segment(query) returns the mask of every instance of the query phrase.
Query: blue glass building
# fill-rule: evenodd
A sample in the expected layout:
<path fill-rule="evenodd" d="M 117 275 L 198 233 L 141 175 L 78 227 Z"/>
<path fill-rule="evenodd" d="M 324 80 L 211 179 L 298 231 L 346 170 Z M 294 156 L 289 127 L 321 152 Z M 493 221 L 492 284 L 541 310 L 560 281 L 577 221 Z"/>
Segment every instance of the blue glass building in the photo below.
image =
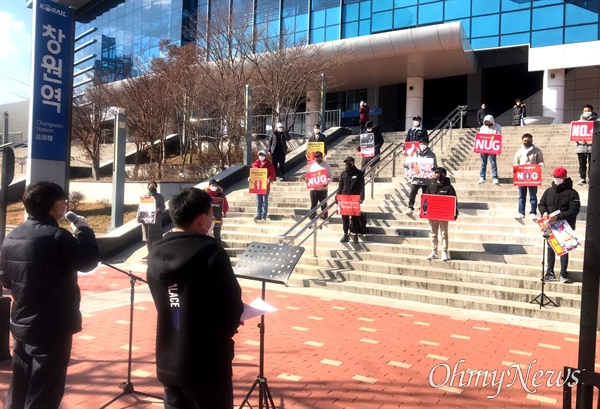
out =
<path fill-rule="evenodd" d="M 77 32 L 82 33 L 91 28 L 97 28 L 95 46 L 76 55 L 75 61 L 92 52 L 97 56 L 88 63 L 114 81 L 137 73 L 138 66 L 160 54 L 159 44 L 163 39 L 179 45 L 195 39 L 187 28 L 200 12 L 209 15 L 215 7 L 225 5 L 233 9 L 252 6 L 252 21 L 257 30 L 266 31 L 269 37 L 277 38 L 282 31 L 292 33 L 293 41 L 307 40 L 311 44 L 344 44 L 351 47 L 356 58 L 349 65 L 331 74 L 343 78 L 343 87 L 328 89 L 327 109 L 354 110 L 362 98 L 383 111 L 378 120 L 384 130 L 402 130 L 413 115 L 422 114 L 427 125 L 432 125 L 457 105 L 466 103 L 475 111 L 484 100 L 494 114 L 499 115 L 511 107 L 515 98 L 529 99 L 530 115 L 553 116 L 556 122 L 569 122 L 585 103 L 600 105 L 600 46 L 599 1 L 563 0 L 96 0 L 61 0 L 62 4 L 71 4 L 77 8 Z"/>

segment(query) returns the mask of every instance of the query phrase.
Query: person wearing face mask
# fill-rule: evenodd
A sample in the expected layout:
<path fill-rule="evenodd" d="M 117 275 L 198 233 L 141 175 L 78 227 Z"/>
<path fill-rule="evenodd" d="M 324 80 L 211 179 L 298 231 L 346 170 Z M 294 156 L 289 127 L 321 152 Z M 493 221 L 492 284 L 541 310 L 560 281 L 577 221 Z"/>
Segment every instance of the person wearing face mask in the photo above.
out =
<path fill-rule="evenodd" d="M 422 139 L 429 141 L 428 133 L 427 130 L 422 127 L 422 121 L 421 117 L 417 115 L 413 117 L 413 124 L 412 128 L 408 130 L 405 142 L 418 142 Z"/>
<path fill-rule="evenodd" d="M 553 170 L 552 176 L 553 180 L 551 186 L 543 194 L 540 200 L 539 209 L 543 219 L 548 222 L 558 220 L 566 220 L 572 229 L 575 230 L 576 224 L 576 220 L 580 210 L 580 200 L 578 192 L 573 189 L 573 181 L 567 177 L 567 170 L 561 166 Z M 545 281 L 552 281 L 556 280 L 554 269 L 555 261 L 555 254 L 549 243 L 547 245 L 547 264 L 546 268 Z M 568 253 L 560 257 L 560 281 L 563 283 L 570 283 L 568 272 L 568 265 L 569 257 Z"/>
<path fill-rule="evenodd" d="M 367 121 L 368 123 L 370 119 L 369 115 L 370 111 L 370 109 L 368 106 L 366 101 L 361 101 L 359 109 L 359 123 L 361 131 L 361 134 L 365 132 Z"/>
<path fill-rule="evenodd" d="M 361 204 L 364 200 L 364 173 L 360 170 L 356 168 L 354 159 L 351 155 L 344 159 L 345 169 L 340 176 L 337 194 L 346 195 L 359 195 Z M 343 227 L 344 234 L 340 242 L 344 243 L 349 241 L 349 232 L 352 232 L 352 239 L 354 243 L 358 243 L 358 233 L 360 229 L 360 216 L 352 216 L 342 215 Z"/>
<path fill-rule="evenodd" d="M 266 155 L 266 151 L 262 150 L 258 152 L 258 159 L 253 163 L 252 168 L 267 168 L 267 190 L 266 194 L 257 194 L 257 210 L 256 215 L 254 218 L 255 221 L 266 221 L 268 210 L 268 199 L 270 188 L 271 183 L 275 180 L 276 176 L 276 171 L 274 165 L 267 159 Z"/>
<path fill-rule="evenodd" d="M 429 220 L 430 228 L 430 234 L 432 245 L 432 252 L 427 256 L 427 260 L 438 259 L 438 232 L 440 233 L 442 240 L 442 261 L 448 261 L 450 258 L 448 250 L 448 221 L 431 220 Z M 434 170 L 435 178 L 429 186 L 427 187 L 426 194 L 454 196 L 456 197 L 456 192 L 450 181 L 444 168 L 439 167 Z M 455 213 L 455 221 L 458 216 L 458 207 Z"/>
<path fill-rule="evenodd" d="M 307 142 L 322 142 L 324 147 L 323 154 L 327 156 L 327 145 L 326 136 L 321 132 L 321 128 L 319 124 L 315 124 L 313 128 L 313 132 L 309 137 Z"/>
<path fill-rule="evenodd" d="M 325 172 L 327 179 L 327 185 L 314 188 L 309 188 L 309 194 L 311 202 L 311 209 L 315 208 L 318 204 L 326 199 L 328 195 L 328 185 L 332 179 L 332 171 L 331 167 L 323 158 L 323 154 L 320 152 L 315 152 L 315 162 L 311 166 L 309 172 L 316 172 L 321 171 Z M 310 219 L 313 220 L 316 216 L 316 212 L 310 213 Z M 322 212 L 327 206 L 327 202 L 324 202 L 321 206 Z M 327 219 L 327 213 L 323 213 L 322 217 L 323 221 Z"/>
<path fill-rule="evenodd" d="M 497 164 L 497 155 L 491 154 L 480 154 L 481 162 L 480 177 L 478 183 L 480 184 L 484 184 L 486 180 L 486 173 L 488 158 L 490 163 L 492 172 L 492 181 L 494 185 L 499 185 L 498 173 Z M 480 129 L 479 133 L 488 134 L 502 134 L 502 129 L 500 125 L 495 123 L 494 117 L 491 115 L 486 115 L 484 118 L 484 122 Z"/>
<path fill-rule="evenodd" d="M 478 123 L 480 127 L 484 125 L 484 118 L 488 115 L 488 111 L 485 103 L 482 103 L 481 107 L 477 112 L 477 117 Z"/>
<path fill-rule="evenodd" d="M 544 166 L 544 159 L 542 151 L 533 144 L 532 140 L 533 138 L 531 134 L 527 133 L 522 136 L 522 146 L 516 153 L 513 161 L 513 165 L 538 164 L 543 168 Z M 533 221 L 537 219 L 536 210 L 537 212 L 537 186 L 518 186 L 519 193 L 518 212 L 516 219 L 521 219 L 525 218 L 525 205 L 527 193 L 529 191 L 530 205 L 530 217 Z M 513 167 L 513 173 L 515 170 Z"/>
<path fill-rule="evenodd" d="M 576 183 L 579 185 L 584 185 L 587 183 L 586 176 L 590 174 L 591 156 L 592 145 L 591 140 L 588 141 L 576 142 L 576 146 L 575 151 L 578 157 L 580 180 Z M 588 104 L 583 107 L 583 111 L 580 117 L 579 121 L 594 121 L 598 120 L 598 115 L 593 110 L 593 106 Z"/>
<path fill-rule="evenodd" d="M 215 225 L 213 230 L 214 236 L 218 243 L 221 244 L 221 231 L 223 220 L 227 213 L 229 208 L 227 199 L 224 193 L 222 188 L 218 184 L 218 182 L 214 179 L 210 179 L 208 187 L 204 190 L 213 198 L 219 198 L 222 200 L 221 211 L 221 219 L 217 221 L 215 217 Z"/>
<path fill-rule="evenodd" d="M 58 226 L 68 209 L 65 191 L 58 185 L 48 181 L 37 181 L 26 187 L 22 200 L 28 216 L 25 222 L 11 231 L 5 239 L 0 252 L 0 284 L 11 291 L 13 299 L 10 322 L 10 328 L 13 338 L 12 382 L 6 400 L 6 408 L 58 408 L 63 397 L 72 344 L 72 335 L 82 330 L 82 317 L 80 311 L 80 290 L 77 283 L 77 271 L 87 272 L 97 268 L 100 259 L 99 251 L 94 233 L 82 216 L 72 226 L 73 234 Z"/>
<path fill-rule="evenodd" d="M 156 369 L 157 377 L 164 387 L 164 406 L 170 408 L 198 408 L 231 409 L 233 405 L 232 362 L 234 355 L 234 335 L 241 324 L 240 319 L 243 308 L 241 289 L 234 274 L 230 259 L 226 252 L 210 234 L 214 222 L 210 196 L 203 190 L 195 188 L 186 188 L 171 199 L 169 209 L 175 228 L 153 246 L 148 259 L 147 280 L 157 313 L 156 338 Z"/>
<path fill-rule="evenodd" d="M 407 215 L 412 215 L 414 211 L 414 206 L 419 189 L 424 193 L 431 182 L 431 179 L 415 177 L 413 177 L 411 181 L 408 205 L 408 208 L 406 212 Z M 435 154 L 429 147 L 429 141 L 423 138 L 419 141 L 420 145 L 418 153 L 417 151 L 417 156 L 427 158 L 433 158 L 433 169 L 437 168 L 437 159 Z"/>
<path fill-rule="evenodd" d="M 513 106 L 512 115 L 512 126 L 519 126 L 523 124 L 523 119 L 526 115 L 526 106 L 518 97 L 515 101 L 515 105 Z"/>
<path fill-rule="evenodd" d="M 268 150 L 270 153 L 272 162 L 280 181 L 284 181 L 285 171 L 285 163 L 287 151 L 287 143 L 291 138 L 289 134 L 285 129 L 283 123 L 277 123 L 275 128 L 268 142 Z"/>
<path fill-rule="evenodd" d="M 147 195 L 154 197 L 156 206 L 155 217 L 154 223 L 142 223 L 142 240 L 146 242 L 147 249 L 150 250 L 152 243 L 159 240 L 162 236 L 162 214 L 165 210 L 165 201 L 163 196 L 157 190 L 157 181 L 152 181 L 147 184 L 148 191 Z M 141 260 L 146 260 L 148 256 L 144 256 Z"/>
<path fill-rule="evenodd" d="M 374 141 L 374 157 L 363 157 L 361 161 L 361 169 L 364 173 L 367 169 L 367 165 L 371 167 L 375 165 L 379 162 L 379 158 L 373 159 L 380 154 L 382 146 L 384 143 L 384 139 L 382 134 L 378 126 L 375 126 L 373 122 L 369 121 L 366 125 L 365 133 L 373 133 Z M 361 151 L 360 144 L 356 150 L 357 154 Z"/>

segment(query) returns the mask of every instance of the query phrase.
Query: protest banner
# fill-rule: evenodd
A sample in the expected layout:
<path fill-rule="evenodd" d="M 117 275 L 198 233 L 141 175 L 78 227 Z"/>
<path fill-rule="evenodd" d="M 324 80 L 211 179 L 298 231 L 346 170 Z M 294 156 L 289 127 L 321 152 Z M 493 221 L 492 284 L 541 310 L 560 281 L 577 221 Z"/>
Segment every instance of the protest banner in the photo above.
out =
<path fill-rule="evenodd" d="M 156 221 L 156 202 L 153 196 L 146 195 L 140 197 L 140 201 L 138 206 L 137 215 L 137 222 L 145 224 L 154 224 Z"/>
<path fill-rule="evenodd" d="M 211 204 L 213 211 L 213 218 L 215 225 L 221 225 L 222 223 L 223 211 L 223 203 L 224 201 L 222 197 L 212 197 Z"/>
<path fill-rule="evenodd" d="M 308 142 L 307 145 L 307 162 L 308 164 L 312 164 L 316 161 L 315 160 L 314 156 L 315 152 L 320 152 L 324 154 L 324 142 Z"/>
<path fill-rule="evenodd" d="M 434 162 L 433 158 L 429 158 L 423 157 L 416 156 L 412 157 L 405 157 L 405 175 L 406 179 L 410 181 L 414 178 L 423 179 L 432 179 L 434 175 Z"/>
<path fill-rule="evenodd" d="M 558 257 L 570 252 L 580 246 L 580 244 L 573 230 L 566 220 L 558 220 L 548 223 L 549 232 L 548 243 Z M 545 229 L 545 219 L 538 219 L 537 222 L 542 229 Z"/>
<path fill-rule="evenodd" d="M 570 133 L 569 137 L 571 142 L 585 142 L 591 143 L 593 137 L 594 125 L 594 121 L 572 121 L 570 128 Z"/>
<path fill-rule="evenodd" d="M 369 158 L 375 156 L 374 141 L 374 133 L 366 133 L 360 135 L 360 149 L 361 157 L 365 157 Z"/>
<path fill-rule="evenodd" d="M 306 183 L 307 189 L 313 189 L 321 187 L 327 186 L 329 182 L 328 179 L 327 170 L 324 169 L 312 172 L 307 172 L 305 176 Z"/>
<path fill-rule="evenodd" d="M 475 138 L 474 153 L 487 154 L 501 155 L 502 151 L 502 134 L 490 134 L 476 133 Z"/>
<path fill-rule="evenodd" d="M 254 194 L 266 194 L 268 190 L 268 170 L 265 168 L 250 168 L 249 193 Z"/>
<path fill-rule="evenodd" d="M 341 215 L 348 216 L 360 216 L 361 212 L 360 205 L 360 195 L 342 195 L 338 194 L 337 199 L 340 210 Z"/>
<path fill-rule="evenodd" d="M 526 165 L 517 165 L 513 166 L 513 185 L 518 186 L 542 186 L 542 169 L 540 164 L 528 164 Z"/>
<path fill-rule="evenodd" d="M 453 221 L 456 214 L 456 197 L 443 195 L 423 194 L 421 196 L 420 217 L 424 219 L 444 221 Z"/>
<path fill-rule="evenodd" d="M 404 156 L 407 157 L 411 157 L 416 156 L 420 146 L 419 142 L 405 142 L 404 145 Z"/>

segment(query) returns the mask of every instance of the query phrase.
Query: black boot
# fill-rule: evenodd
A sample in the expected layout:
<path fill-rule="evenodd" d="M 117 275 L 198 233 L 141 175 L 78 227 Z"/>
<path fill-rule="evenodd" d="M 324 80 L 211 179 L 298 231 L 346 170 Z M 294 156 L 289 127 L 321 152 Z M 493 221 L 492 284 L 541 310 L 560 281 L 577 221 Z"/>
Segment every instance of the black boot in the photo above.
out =
<path fill-rule="evenodd" d="M 349 237 L 348 234 L 344 234 L 341 240 L 340 241 L 340 242 L 345 243 L 349 241 Z"/>

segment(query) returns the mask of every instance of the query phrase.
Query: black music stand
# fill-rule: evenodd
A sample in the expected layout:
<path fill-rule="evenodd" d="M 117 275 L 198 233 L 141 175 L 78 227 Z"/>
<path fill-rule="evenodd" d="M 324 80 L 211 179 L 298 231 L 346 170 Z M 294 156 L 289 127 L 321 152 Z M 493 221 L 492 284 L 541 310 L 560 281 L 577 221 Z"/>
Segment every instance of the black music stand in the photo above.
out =
<path fill-rule="evenodd" d="M 285 285 L 305 250 L 303 247 L 268 243 L 251 242 L 234 267 L 236 277 L 260 281 L 262 285 L 262 300 L 265 300 L 267 282 Z M 259 374 L 239 407 L 241 409 L 247 404 L 250 397 L 257 386 L 259 393 L 259 409 L 267 408 L 276 409 L 264 372 L 264 354 L 265 320 L 263 314 L 258 325 L 260 330 L 259 355 Z"/>
<path fill-rule="evenodd" d="M 134 302 L 134 297 L 135 291 L 134 291 L 136 280 L 147 284 L 147 281 L 129 272 L 125 271 L 105 262 L 100 262 L 103 264 L 121 273 L 130 277 L 130 311 L 129 318 L 130 322 L 129 331 L 128 358 L 128 363 L 127 380 L 119 384 L 119 387 L 124 391 L 99 408 L 104 409 L 125 395 L 135 394 L 147 397 L 151 397 L 156 399 L 163 400 L 163 397 L 142 392 L 135 390 L 133 383 L 131 381 L 132 353 L 133 322 Z"/>
<path fill-rule="evenodd" d="M 542 256 L 542 260 L 541 285 L 541 293 L 530 301 L 530 305 L 535 303 L 539 304 L 540 308 L 550 305 L 557 307 L 557 304 L 546 295 L 544 291 L 545 283 L 545 269 L 546 251 L 548 244 L 549 232 L 544 231 L 543 236 Z"/>

